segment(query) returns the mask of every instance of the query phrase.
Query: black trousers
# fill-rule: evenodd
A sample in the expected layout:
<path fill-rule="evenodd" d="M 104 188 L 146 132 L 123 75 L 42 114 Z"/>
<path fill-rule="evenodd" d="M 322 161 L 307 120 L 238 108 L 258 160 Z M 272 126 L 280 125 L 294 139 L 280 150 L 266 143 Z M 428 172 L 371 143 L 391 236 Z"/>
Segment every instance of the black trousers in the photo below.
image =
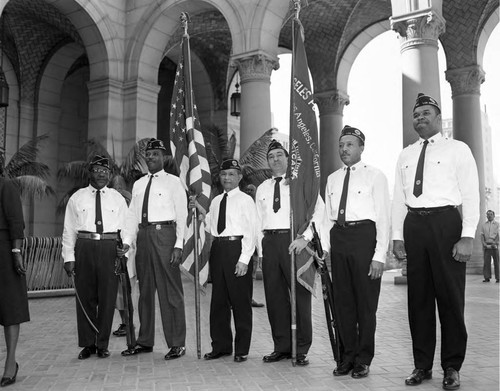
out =
<path fill-rule="evenodd" d="M 175 225 L 161 226 L 159 230 L 155 225 L 139 228 L 137 239 L 136 267 L 139 284 L 139 296 L 138 307 L 140 326 L 137 344 L 147 347 L 153 347 L 155 342 L 155 300 L 156 292 L 158 297 L 163 331 L 168 347 L 176 347 L 185 346 L 186 328 L 184 297 L 180 268 L 170 264 L 171 255 L 173 251 L 176 239 Z"/>
<path fill-rule="evenodd" d="M 210 333 L 212 341 L 212 351 L 216 353 L 231 353 L 233 342 L 231 327 L 231 309 L 233 314 L 235 329 L 234 349 L 235 355 L 248 355 L 251 339 L 253 316 L 251 303 L 253 290 L 253 282 L 252 275 L 253 263 L 250 258 L 247 272 L 244 276 L 238 277 L 234 274 L 236 265 L 241 253 L 241 241 L 219 241 L 215 240 L 212 244 L 209 262 L 212 282 L 212 292 L 210 308 Z"/>
<path fill-rule="evenodd" d="M 335 226 L 330 230 L 332 270 L 332 279 L 334 290 L 336 317 L 344 350 L 342 361 L 346 362 L 370 365 L 374 356 L 375 346 L 376 316 L 380 291 L 381 279 L 372 280 L 368 275 L 375 250 L 376 242 L 376 230 L 375 223 L 371 224 L 342 228 Z"/>
<path fill-rule="evenodd" d="M 93 330 L 77 302 L 77 316 L 78 341 L 80 348 L 96 344 L 99 349 L 107 349 L 111 332 L 117 293 L 118 279 L 114 272 L 116 255 L 116 240 L 102 240 L 78 239 L 75 246 L 75 285 L 83 305 L 90 319 L 99 330 L 98 334 Z"/>
<path fill-rule="evenodd" d="M 499 249 L 483 249 L 484 252 L 483 257 L 484 261 L 483 268 L 483 275 L 485 279 L 490 279 L 492 275 L 491 272 L 491 259 L 493 259 L 495 278 L 499 282 Z"/>
<path fill-rule="evenodd" d="M 461 217 L 457 209 L 451 209 L 440 213 L 423 216 L 408 213 L 404 223 L 404 234 L 407 257 L 408 309 L 410 328 L 412 337 L 414 362 L 416 368 L 429 369 L 433 368 L 433 363 L 436 341 L 436 302 L 441 325 L 441 364 L 443 369 L 451 367 L 459 371 L 461 367 L 465 356 L 467 340 L 467 334 L 464 319 L 464 307 L 466 264 L 454 260 L 452 256 L 453 245 L 460 240 L 462 225 Z"/>
<path fill-rule="evenodd" d="M 291 259 L 288 249 L 290 242 L 290 233 L 265 235 L 262 241 L 263 251 L 263 260 L 262 265 L 264 286 L 268 317 L 270 322 L 275 351 L 285 353 L 291 353 L 291 309 L 290 298 L 291 276 Z M 297 349 L 297 354 L 307 354 L 312 342 L 311 299 L 311 293 L 295 280 L 296 292 Z"/>

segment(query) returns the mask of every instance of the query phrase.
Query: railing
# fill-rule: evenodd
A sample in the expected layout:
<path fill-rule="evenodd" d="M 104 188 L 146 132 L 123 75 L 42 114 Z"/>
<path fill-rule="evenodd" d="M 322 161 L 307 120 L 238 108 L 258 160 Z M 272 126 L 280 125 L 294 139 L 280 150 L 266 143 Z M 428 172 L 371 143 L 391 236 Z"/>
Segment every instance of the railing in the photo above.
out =
<path fill-rule="evenodd" d="M 61 290 L 61 292 L 69 289 L 72 291 L 73 285 L 63 268 L 63 262 L 61 254 L 62 244 L 62 237 L 28 237 L 23 240 L 22 251 L 26 264 L 27 271 L 26 276 L 28 293 L 39 291 L 51 292 Z"/>

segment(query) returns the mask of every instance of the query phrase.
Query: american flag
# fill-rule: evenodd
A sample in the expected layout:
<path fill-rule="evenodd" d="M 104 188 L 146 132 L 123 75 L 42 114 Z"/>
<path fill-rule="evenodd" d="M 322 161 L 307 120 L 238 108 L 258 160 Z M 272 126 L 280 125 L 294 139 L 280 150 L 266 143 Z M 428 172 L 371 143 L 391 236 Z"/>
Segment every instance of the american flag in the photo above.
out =
<path fill-rule="evenodd" d="M 179 176 L 183 184 L 190 195 L 196 195 L 199 203 L 206 213 L 209 209 L 211 188 L 211 176 L 203 136 L 200 130 L 200 126 L 191 83 L 191 71 L 189 41 L 188 37 L 184 36 L 181 45 L 181 54 L 177 68 L 171 105 L 170 118 L 170 143 L 173 156 L 179 170 Z M 184 242 L 183 261 L 181 265 L 182 270 L 192 277 L 195 277 L 195 255 L 194 246 L 195 242 L 194 229 L 192 222 L 192 211 L 189 212 Z M 205 229 L 199 227 L 205 223 L 198 224 L 199 277 L 200 285 L 205 285 L 208 278 L 208 265 L 209 243 Z"/>

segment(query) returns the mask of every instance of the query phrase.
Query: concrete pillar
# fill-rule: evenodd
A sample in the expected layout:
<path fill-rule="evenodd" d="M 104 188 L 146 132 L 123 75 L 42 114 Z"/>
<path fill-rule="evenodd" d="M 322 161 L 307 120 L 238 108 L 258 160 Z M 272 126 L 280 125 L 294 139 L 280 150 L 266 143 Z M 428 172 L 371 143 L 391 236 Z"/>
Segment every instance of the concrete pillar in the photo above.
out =
<path fill-rule="evenodd" d="M 343 125 L 343 112 L 344 106 L 349 104 L 349 98 L 347 94 L 339 90 L 332 90 L 334 91 L 322 92 L 315 94 L 315 102 L 319 107 L 320 129 L 320 155 L 321 177 L 321 193 L 323 197 L 328 176 L 343 165 L 338 153 L 338 142 Z"/>
<path fill-rule="evenodd" d="M 449 70 L 446 71 L 446 80 L 450 83 L 452 91 L 453 107 L 453 135 L 454 139 L 465 142 L 471 149 L 477 164 L 479 177 L 480 203 L 480 209 L 481 217 L 480 221 L 484 220 L 486 210 L 485 189 L 485 177 L 482 128 L 480 97 L 480 85 L 485 81 L 485 74 L 480 65 L 473 65 L 462 68 Z M 474 243 L 474 250 L 472 260 L 468 262 L 468 271 L 482 273 L 482 247 L 478 229 L 476 233 L 476 239 Z"/>
<path fill-rule="evenodd" d="M 121 143 L 119 145 L 123 144 L 123 155 L 127 154 L 138 140 L 145 138 L 158 137 L 158 117 L 157 113 L 158 97 L 161 87 L 158 83 L 149 83 L 143 80 L 133 80 L 125 83 L 124 88 L 124 102 L 123 123 L 124 129 L 119 135 Z M 164 110 L 170 111 L 170 100 Z"/>
<path fill-rule="evenodd" d="M 409 12 L 391 17 L 391 28 L 399 33 L 401 46 L 402 63 L 403 109 L 402 117 L 403 123 L 403 147 L 407 146 L 417 140 L 418 136 L 413 128 L 411 114 L 418 93 L 422 92 L 431 96 L 440 102 L 440 88 L 437 49 L 438 51 L 438 38 L 445 30 L 445 22 L 442 16 L 440 7 L 434 7 L 413 11 L 418 5 L 411 1 Z M 393 13 L 395 7 L 394 3 L 401 3 L 400 0 L 393 0 Z"/>
<path fill-rule="evenodd" d="M 122 132 L 123 120 L 123 83 L 116 80 L 105 79 L 93 80 L 87 83 L 89 98 L 88 139 L 94 139 L 102 144 L 111 155 L 115 151 L 115 157 L 117 162 L 121 162 L 122 154 L 116 139 L 122 140 L 119 136 Z"/>
<path fill-rule="evenodd" d="M 247 54 L 232 59 L 233 63 L 238 69 L 240 77 L 241 94 L 240 135 L 240 151 L 244 151 L 248 149 L 253 142 L 261 136 L 266 131 L 272 128 L 270 96 L 270 77 L 272 70 L 277 70 L 279 67 L 279 61 L 277 57 L 272 57 L 264 53 Z M 290 91 L 283 91 L 284 94 L 290 95 Z"/>

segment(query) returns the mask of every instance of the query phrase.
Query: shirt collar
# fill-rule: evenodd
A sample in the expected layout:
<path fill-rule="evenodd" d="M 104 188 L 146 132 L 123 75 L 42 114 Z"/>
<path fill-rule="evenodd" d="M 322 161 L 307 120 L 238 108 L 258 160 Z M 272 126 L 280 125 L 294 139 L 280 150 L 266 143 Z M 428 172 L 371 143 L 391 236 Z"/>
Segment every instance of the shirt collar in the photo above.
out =
<path fill-rule="evenodd" d="M 231 190 L 228 192 L 224 191 L 223 194 L 227 193 L 228 194 L 228 198 L 234 196 L 236 193 L 242 191 L 238 188 L 240 187 L 236 187 L 236 188 Z"/>
<path fill-rule="evenodd" d="M 359 169 L 365 165 L 361 159 L 360 161 L 350 167 L 351 172 L 352 171 L 357 171 L 355 170 Z M 345 163 L 342 169 L 344 170 L 342 171 L 346 171 L 347 169 L 347 165 L 346 167 Z"/>
<path fill-rule="evenodd" d="M 97 189 L 93 187 L 93 186 L 89 184 L 89 188 L 92 193 L 94 193 L 98 190 Z M 101 189 L 100 190 L 101 193 L 105 193 L 108 188 L 107 186 L 106 186 Z"/>
<path fill-rule="evenodd" d="M 443 140 L 444 138 L 442 134 L 443 133 L 438 132 L 438 133 L 428 139 L 429 143 L 429 145 L 431 145 L 435 143 L 437 143 Z M 421 145 L 422 145 L 425 140 L 423 138 L 419 138 L 418 144 Z"/>
<path fill-rule="evenodd" d="M 167 175 L 166 171 L 162 170 L 159 171 L 154 174 L 151 174 L 148 170 L 147 178 L 148 176 L 148 180 L 150 176 L 158 177 L 162 176 L 166 176 Z"/>

